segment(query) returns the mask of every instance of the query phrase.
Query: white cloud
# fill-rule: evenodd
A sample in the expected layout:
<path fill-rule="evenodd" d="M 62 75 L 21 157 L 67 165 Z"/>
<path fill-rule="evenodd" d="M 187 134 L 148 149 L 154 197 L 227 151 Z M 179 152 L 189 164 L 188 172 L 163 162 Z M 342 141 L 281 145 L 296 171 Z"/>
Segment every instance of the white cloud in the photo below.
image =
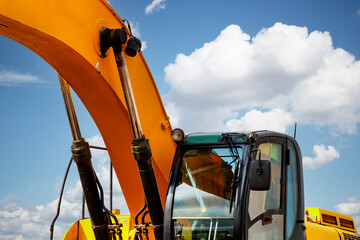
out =
<path fill-rule="evenodd" d="M 313 150 L 314 157 L 304 157 L 303 160 L 303 165 L 305 169 L 315 169 L 320 167 L 334 160 L 335 159 L 340 157 L 340 153 L 332 146 L 328 146 L 327 149 L 324 145 L 320 144 L 322 145 L 314 145 Z"/>
<path fill-rule="evenodd" d="M 0 234 L 1 238 L 6 239 L 49 239 L 49 228 L 51 221 L 51 216 L 55 216 L 56 206 L 52 206 L 53 202 L 48 204 L 45 206 L 41 205 L 39 206 L 31 207 L 27 209 L 22 208 L 17 201 L 14 199 L 4 205 L 0 206 Z M 60 226 L 56 226 L 55 232 L 54 236 L 58 238 L 61 236 L 58 234 L 61 230 Z"/>
<path fill-rule="evenodd" d="M 139 24 L 140 23 L 136 22 L 129 21 L 129 23 L 131 30 L 132 35 L 138 38 L 142 37 L 141 36 Z"/>
<path fill-rule="evenodd" d="M 292 117 L 288 112 L 284 112 L 283 110 L 275 108 L 270 111 L 266 112 L 262 112 L 254 109 L 248 112 L 240 119 L 232 119 L 226 122 L 226 127 L 231 131 L 255 130 L 271 130 L 280 132 L 284 133 L 287 127 L 293 123 Z"/>
<path fill-rule="evenodd" d="M 28 240 L 37 239 L 48 239 L 50 235 L 49 228 L 56 214 L 58 198 L 46 204 L 33 206 L 27 208 L 23 208 L 18 200 L 14 198 L 9 200 L 6 204 L 0 205 L 0 239 L 24 239 Z M 79 180 L 72 186 L 66 186 L 62 201 L 60 215 L 55 225 L 54 238 L 59 240 L 69 226 L 77 220 L 81 218 L 82 200 L 82 188 Z M 102 185 L 104 192 L 104 199 L 105 205 L 109 205 L 110 180 L 109 177 L 110 173 L 109 168 L 109 159 L 108 155 L 105 151 L 99 150 L 91 149 L 94 168 Z M 120 186 L 116 180 L 116 176 L 114 172 L 113 195 L 113 207 L 120 209 L 123 214 L 129 214 Z M 105 145 L 101 136 L 97 135 L 87 139 L 90 145 L 104 147 Z M 76 167 L 74 163 L 72 167 Z"/>
<path fill-rule="evenodd" d="M 28 74 L 24 74 L 11 71 L 3 70 L 1 70 L 0 73 L 0 86 L 15 86 L 27 83 L 41 83 L 40 79 L 36 76 L 35 76 Z"/>
<path fill-rule="evenodd" d="M 357 99 L 360 91 L 360 62 L 355 60 L 354 56 L 340 48 L 334 49 L 330 33 L 316 31 L 309 33 L 306 27 L 291 26 L 276 22 L 274 26 L 260 31 L 253 39 L 237 25 L 231 25 L 224 29 L 216 39 L 193 51 L 190 55 L 178 54 L 174 62 L 169 64 L 165 69 L 165 80 L 171 88 L 164 99 L 171 121 L 177 120 L 171 124 L 191 131 L 224 130 L 227 123 L 242 123 L 257 111 L 266 108 L 269 113 L 279 111 L 289 114 L 287 120 L 281 118 L 273 119 L 273 124 L 285 127 L 295 121 L 306 124 L 314 124 L 318 126 L 332 126 L 338 131 L 353 134 L 357 132 L 357 126 L 360 122 L 360 103 Z M 253 110 L 245 116 L 238 115 L 239 111 L 245 113 L 249 109 Z"/>
<path fill-rule="evenodd" d="M 147 47 L 147 42 L 145 41 L 141 41 L 142 46 L 141 47 L 141 51 L 145 51 Z"/>
<path fill-rule="evenodd" d="M 338 204 L 334 207 L 335 211 L 343 214 L 352 216 L 354 218 L 357 228 L 359 228 L 360 226 L 360 199 L 357 197 L 349 197 L 345 202 Z"/>
<path fill-rule="evenodd" d="M 357 13 L 360 17 L 360 9 L 359 10 L 358 8 Z"/>
<path fill-rule="evenodd" d="M 359 215 L 360 217 L 360 199 L 356 197 L 350 197 L 344 202 L 339 204 L 334 207 L 337 212 L 348 215 Z"/>
<path fill-rule="evenodd" d="M 145 11 L 146 14 L 150 14 L 154 12 L 154 11 L 158 11 L 164 9 L 165 9 L 165 1 L 167 0 L 153 0 L 152 3 L 146 6 Z"/>

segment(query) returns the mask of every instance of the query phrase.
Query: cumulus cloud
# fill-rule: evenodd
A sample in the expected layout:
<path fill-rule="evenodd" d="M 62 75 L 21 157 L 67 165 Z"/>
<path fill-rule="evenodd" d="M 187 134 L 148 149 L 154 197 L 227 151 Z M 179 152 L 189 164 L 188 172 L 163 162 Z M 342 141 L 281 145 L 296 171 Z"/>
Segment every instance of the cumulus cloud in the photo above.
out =
<path fill-rule="evenodd" d="M 145 51 L 147 47 L 147 42 L 145 41 L 141 41 L 141 51 Z"/>
<path fill-rule="evenodd" d="M 340 157 L 340 153 L 332 146 L 328 146 L 327 149 L 324 145 L 320 144 L 322 145 L 314 145 L 313 150 L 314 157 L 304 157 L 303 160 L 303 165 L 305 169 L 315 169 L 320 167 L 334 160 L 335 159 Z"/>
<path fill-rule="evenodd" d="M 226 126 L 230 131 L 253 130 L 271 130 L 280 132 L 284 133 L 289 125 L 293 123 L 293 119 L 289 113 L 277 108 L 267 112 L 263 112 L 254 109 L 248 112 L 242 117 L 239 119 L 232 119 L 226 122 Z"/>
<path fill-rule="evenodd" d="M 335 211 L 344 214 L 349 215 L 353 217 L 357 226 L 360 227 L 360 198 L 356 197 L 349 197 L 345 202 L 338 204 L 334 207 Z"/>
<path fill-rule="evenodd" d="M 0 73 L 0 86 L 16 86 L 27 83 L 41 83 L 40 79 L 36 76 L 34 76 L 30 74 L 24 74 L 6 70 L 1 70 Z"/>
<path fill-rule="evenodd" d="M 169 85 L 170 89 L 164 100 L 173 125 L 181 127 L 188 131 L 219 130 L 236 127 L 243 128 L 238 124 L 257 128 L 258 124 L 249 124 L 249 118 L 265 110 L 261 115 L 265 117 L 275 113 L 278 117 L 282 113 L 286 119 L 279 117 L 271 120 L 276 127 L 282 131 L 290 124 L 296 122 L 321 126 L 332 126 L 339 131 L 355 134 L 360 120 L 360 103 L 357 99 L 357 94 L 360 90 L 360 62 L 355 60 L 354 56 L 342 49 L 333 47 L 332 39 L 330 33 L 316 31 L 309 33 L 306 27 L 291 26 L 277 22 L 274 26 L 262 30 L 252 37 L 242 31 L 239 25 L 231 25 L 225 28 L 216 39 L 193 51 L 190 55 L 178 54 L 174 62 L 169 64 L 165 69 L 165 80 Z"/>
<path fill-rule="evenodd" d="M 53 217 L 55 216 L 57 202 L 53 201 L 45 205 L 34 206 L 29 208 L 25 209 L 21 207 L 17 200 L 13 199 L 6 204 L 1 206 L 0 207 L 0 232 L 1 238 L 8 239 L 48 239 L 49 235 L 49 227 Z M 74 214 L 77 212 L 72 212 L 73 208 L 68 208 L 69 204 L 64 200 L 64 209 L 69 214 Z M 63 230 L 59 226 L 55 226 L 55 232 L 54 236 L 58 238 L 62 237 L 58 234 Z"/>
<path fill-rule="evenodd" d="M 138 38 L 142 37 L 141 36 L 139 24 L 140 23 L 136 22 L 129 21 L 129 23 L 131 30 L 132 35 L 133 35 Z"/>
<path fill-rule="evenodd" d="M 153 0 L 152 3 L 146 6 L 145 11 L 146 14 L 150 14 L 154 12 L 154 11 L 158 11 L 164 9 L 165 9 L 165 1 L 167 0 Z"/>
<path fill-rule="evenodd" d="M 33 206 L 26 208 L 22 207 L 20 202 L 14 198 L 6 202 L 6 204 L 0 205 L 0 239 L 24 239 L 28 240 L 37 239 L 48 239 L 50 235 L 49 228 L 56 213 L 58 202 L 58 198 L 49 203 Z M 69 226 L 77 220 L 81 218 L 82 202 L 82 188 L 79 180 L 72 186 L 67 186 L 63 196 L 60 215 L 55 225 L 54 238 L 59 240 Z M 104 192 L 104 201 L 107 206 L 109 205 L 110 179 L 109 157 L 106 151 L 91 149 L 93 159 L 92 160 L 95 170 L 102 185 Z M 120 186 L 116 180 L 114 180 L 113 187 L 113 203 L 114 207 L 120 209 L 123 214 L 128 214 L 129 212 L 122 192 Z M 105 145 L 101 136 L 97 135 L 87 139 L 90 145 L 104 147 Z M 116 179 L 115 173 L 113 178 Z"/>

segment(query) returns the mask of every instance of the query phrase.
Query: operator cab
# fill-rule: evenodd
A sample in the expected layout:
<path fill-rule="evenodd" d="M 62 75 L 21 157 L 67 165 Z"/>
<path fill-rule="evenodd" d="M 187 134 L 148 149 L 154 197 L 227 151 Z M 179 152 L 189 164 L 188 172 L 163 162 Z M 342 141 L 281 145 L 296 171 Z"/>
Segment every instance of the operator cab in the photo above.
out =
<path fill-rule="evenodd" d="M 182 138 L 175 134 L 178 144 L 172 167 L 165 207 L 164 226 L 164 239 L 202 240 L 259 239 L 305 239 L 305 233 L 301 228 L 304 223 L 304 211 L 301 160 L 299 147 L 294 139 L 286 135 L 268 131 L 261 132 L 192 134 Z"/>

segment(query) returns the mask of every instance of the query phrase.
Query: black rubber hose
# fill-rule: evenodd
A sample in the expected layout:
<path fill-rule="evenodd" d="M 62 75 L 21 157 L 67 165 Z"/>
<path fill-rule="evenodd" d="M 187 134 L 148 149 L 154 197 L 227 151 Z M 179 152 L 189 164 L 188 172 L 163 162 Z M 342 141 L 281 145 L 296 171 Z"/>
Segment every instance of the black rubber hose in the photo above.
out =
<path fill-rule="evenodd" d="M 105 207 L 104 202 L 104 194 L 102 186 L 95 172 L 94 173 L 96 181 L 97 184 L 100 191 L 101 201 L 103 210 L 107 213 L 107 215 L 111 216 L 114 220 L 116 225 L 119 225 L 118 221 L 115 215 Z M 111 222 L 108 223 L 111 224 Z"/>
<path fill-rule="evenodd" d="M 146 200 L 145 203 L 142 209 L 136 214 L 135 219 L 135 224 L 138 225 L 139 223 L 138 218 L 142 213 L 143 212 L 144 212 L 147 207 Z"/>
<path fill-rule="evenodd" d="M 50 227 L 50 233 L 51 231 L 50 240 L 54 239 L 53 238 L 54 226 L 57 219 L 60 213 L 61 205 L 62 198 L 65 185 L 68 174 L 69 171 L 73 160 L 73 157 L 71 157 L 66 171 L 62 186 L 60 194 L 58 203 L 57 212 L 56 216 L 54 218 Z"/>

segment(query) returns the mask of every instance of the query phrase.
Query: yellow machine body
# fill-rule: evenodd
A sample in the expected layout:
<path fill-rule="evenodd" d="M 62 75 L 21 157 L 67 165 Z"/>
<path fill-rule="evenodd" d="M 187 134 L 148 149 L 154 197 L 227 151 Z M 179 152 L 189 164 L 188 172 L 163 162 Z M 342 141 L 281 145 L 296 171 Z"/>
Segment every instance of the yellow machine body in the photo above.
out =
<path fill-rule="evenodd" d="M 62 238 L 62 240 L 95 240 L 95 238 L 94 233 L 92 229 L 91 220 L 88 218 L 84 219 L 82 219 L 74 223 L 66 232 Z M 113 212 L 114 214 L 117 218 L 119 223 L 123 225 L 121 229 L 122 233 L 122 238 L 128 240 L 132 240 L 135 238 L 135 234 L 136 230 L 132 230 L 133 226 L 131 215 L 120 215 L 120 211 L 114 208 Z M 116 234 L 116 239 L 119 239 L 117 235 Z"/>
<path fill-rule="evenodd" d="M 333 240 L 337 239 L 346 240 L 360 240 L 360 235 L 355 232 L 357 232 L 355 224 L 353 218 L 347 215 L 337 213 L 319 208 L 315 207 L 307 207 L 306 210 L 305 222 L 307 239 L 320 239 Z"/>

